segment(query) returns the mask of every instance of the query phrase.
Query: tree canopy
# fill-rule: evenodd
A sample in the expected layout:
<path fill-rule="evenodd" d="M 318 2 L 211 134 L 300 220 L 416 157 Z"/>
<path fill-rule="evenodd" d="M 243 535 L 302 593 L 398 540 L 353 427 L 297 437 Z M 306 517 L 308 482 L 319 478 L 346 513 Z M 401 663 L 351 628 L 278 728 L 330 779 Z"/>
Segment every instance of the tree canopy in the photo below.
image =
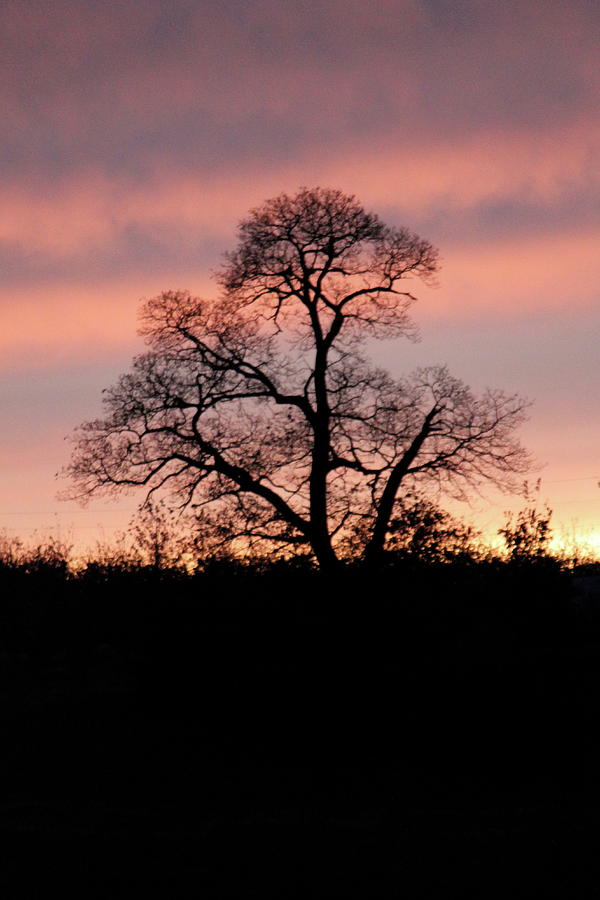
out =
<path fill-rule="evenodd" d="M 243 547 L 306 549 L 324 569 L 335 566 L 346 548 L 375 562 L 384 551 L 396 504 L 403 491 L 433 484 L 461 499 L 484 482 L 513 491 L 528 468 L 529 457 L 515 436 L 526 406 L 521 398 L 490 389 L 478 397 L 443 366 L 427 367 L 398 379 L 371 363 L 364 352 L 366 338 L 410 337 L 415 331 L 409 312 L 415 298 L 410 288 L 415 280 L 432 281 L 438 269 L 438 253 L 431 244 L 404 228 L 387 226 L 353 197 L 331 189 L 315 188 L 276 197 L 250 213 L 239 227 L 239 241 L 216 277 L 221 291 L 215 300 L 200 299 L 185 291 L 166 291 L 142 304 L 141 329 L 149 348 L 104 396 L 106 416 L 83 424 L 74 435 L 74 454 L 67 470 L 78 498 L 143 486 L 149 495 L 162 490 L 179 508 L 189 510 L 206 533 Z"/>

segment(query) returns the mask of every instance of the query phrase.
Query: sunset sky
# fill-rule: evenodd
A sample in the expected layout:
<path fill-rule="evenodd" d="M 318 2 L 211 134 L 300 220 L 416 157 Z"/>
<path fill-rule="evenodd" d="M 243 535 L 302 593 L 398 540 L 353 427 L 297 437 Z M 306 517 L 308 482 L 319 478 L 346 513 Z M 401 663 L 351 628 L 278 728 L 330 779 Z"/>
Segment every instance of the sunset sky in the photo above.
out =
<path fill-rule="evenodd" d="M 390 224 L 404 224 L 441 248 L 442 268 L 437 289 L 415 287 L 421 342 L 377 345 L 378 360 L 398 373 L 419 365 L 442 363 L 475 388 L 500 387 L 534 401 L 522 439 L 540 462 L 541 498 L 552 505 L 557 533 L 600 544 L 600 3 L 596 0 L 112 0 L 4 0 L 0 6 L 0 95 L 2 107 L 0 239 L 0 408 L 3 425 L 0 476 L 0 528 L 29 539 L 34 530 L 59 532 L 83 547 L 125 525 L 140 498 L 123 495 L 114 505 L 100 499 L 84 510 L 55 498 L 62 485 L 54 475 L 69 459 L 65 437 L 80 421 L 99 415 L 101 392 L 144 346 L 135 331 L 139 299 L 173 287 L 208 296 L 216 292 L 210 276 L 236 241 L 236 224 L 250 208 L 283 191 L 320 185 L 352 193 Z M 492 496 L 461 512 L 492 533 L 517 500 Z"/>

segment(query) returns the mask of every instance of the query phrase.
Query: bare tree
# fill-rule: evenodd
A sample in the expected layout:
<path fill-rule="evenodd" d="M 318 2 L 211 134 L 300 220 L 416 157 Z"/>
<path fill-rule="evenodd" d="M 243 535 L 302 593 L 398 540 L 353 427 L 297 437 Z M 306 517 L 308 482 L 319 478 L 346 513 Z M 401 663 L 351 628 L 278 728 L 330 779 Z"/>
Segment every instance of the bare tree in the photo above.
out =
<path fill-rule="evenodd" d="M 523 493 L 527 505 L 517 512 L 507 511 L 505 525 L 498 530 L 498 534 L 503 538 L 506 548 L 508 560 L 514 563 L 529 563 L 550 558 L 550 549 L 549 545 L 552 538 L 552 530 L 551 522 L 553 511 L 546 502 L 541 509 L 537 503 L 541 488 L 541 483 L 539 479 L 532 488 L 526 481 L 523 486 Z"/>
<path fill-rule="evenodd" d="M 150 498 L 141 508 L 131 521 L 127 532 L 133 551 L 137 553 L 141 560 L 157 569 L 177 568 L 184 566 L 186 553 L 190 550 L 177 517 L 164 501 L 154 501 Z"/>
<path fill-rule="evenodd" d="M 507 490 L 517 489 L 529 458 L 514 436 L 526 406 L 520 398 L 489 390 L 479 398 L 441 366 L 422 370 L 398 380 L 369 363 L 362 352 L 366 338 L 410 337 L 414 330 L 408 312 L 415 298 L 407 288 L 413 279 L 432 280 L 438 268 L 437 252 L 430 244 L 404 228 L 390 227 L 340 191 L 316 188 L 274 198 L 252 212 L 239 228 L 239 244 L 217 276 L 222 294 L 214 301 L 201 300 L 184 291 L 168 291 L 144 303 L 141 329 L 150 350 L 134 360 L 133 369 L 105 393 L 106 417 L 84 424 L 75 435 L 75 449 L 68 473 L 74 481 L 74 495 L 84 498 L 100 492 L 144 486 L 149 494 L 164 488 L 179 506 L 191 509 L 229 540 L 248 546 L 257 541 L 268 547 L 308 548 L 323 569 L 334 567 L 349 534 L 362 535 L 359 553 L 374 562 L 383 552 L 400 489 L 420 488 L 432 482 L 459 498 L 485 481 Z"/>

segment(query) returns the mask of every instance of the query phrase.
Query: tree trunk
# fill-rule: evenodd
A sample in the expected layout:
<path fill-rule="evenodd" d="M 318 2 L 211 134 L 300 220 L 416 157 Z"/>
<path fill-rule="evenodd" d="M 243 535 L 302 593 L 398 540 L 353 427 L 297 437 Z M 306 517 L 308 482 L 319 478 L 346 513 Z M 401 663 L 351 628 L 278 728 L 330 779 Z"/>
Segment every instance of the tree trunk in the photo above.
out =
<path fill-rule="evenodd" d="M 310 480 L 310 516 L 311 526 L 310 541 L 321 570 L 330 570 L 338 565 L 338 559 L 332 547 L 328 524 L 327 505 L 327 471 L 322 459 L 325 455 L 316 443 L 313 455 L 313 467 Z"/>
<path fill-rule="evenodd" d="M 371 538 L 365 550 L 365 562 L 369 568 L 375 568 L 381 565 L 385 553 L 384 546 L 398 490 L 402 481 L 431 431 L 434 420 L 439 411 L 435 405 L 426 416 L 420 431 L 414 439 L 400 461 L 393 467 L 381 497 Z"/>
<path fill-rule="evenodd" d="M 330 540 L 325 543 L 318 543 L 315 541 L 312 545 L 319 566 L 319 570 L 323 573 L 330 573 L 335 571 L 341 566 L 340 562 L 331 545 Z"/>
<path fill-rule="evenodd" d="M 326 382 L 327 350 L 319 334 L 317 336 L 318 349 L 316 354 L 314 375 L 316 410 L 313 426 L 314 440 L 312 452 L 312 465 L 310 477 L 310 506 L 311 544 L 321 570 L 330 571 L 337 567 L 339 561 L 332 547 L 329 526 L 327 488 L 328 468 L 330 452 L 330 416 Z"/>

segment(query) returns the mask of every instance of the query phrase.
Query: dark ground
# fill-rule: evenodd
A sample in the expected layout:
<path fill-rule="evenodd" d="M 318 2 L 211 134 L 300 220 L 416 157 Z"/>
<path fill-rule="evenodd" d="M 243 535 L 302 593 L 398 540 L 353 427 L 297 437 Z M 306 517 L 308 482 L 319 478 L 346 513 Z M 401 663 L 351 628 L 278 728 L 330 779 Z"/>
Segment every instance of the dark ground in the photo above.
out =
<path fill-rule="evenodd" d="M 5 897 L 46 897 L 53 887 L 87 897 L 145 896 L 276 897 L 570 897 L 594 895 L 600 888 L 600 604 L 574 591 L 572 578 L 549 567 L 401 567 L 377 578 L 351 573 L 329 581 L 301 572 L 183 578 L 169 573 L 96 571 L 74 580 L 59 572 L 2 572 L 0 709 L 2 714 L 0 832 L 2 889 Z"/>

